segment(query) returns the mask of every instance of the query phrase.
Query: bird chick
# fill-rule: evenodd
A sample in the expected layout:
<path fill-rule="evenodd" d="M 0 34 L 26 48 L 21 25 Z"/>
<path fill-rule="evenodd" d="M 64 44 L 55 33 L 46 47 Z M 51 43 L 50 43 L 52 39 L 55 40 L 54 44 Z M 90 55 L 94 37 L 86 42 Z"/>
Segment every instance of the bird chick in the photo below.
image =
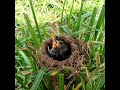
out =
<path fill-rule="evenodd" d="M 58 48 L 59 44 L 55 41 L 53 41 L 52 48 L 51 50 L 48 46 L 48 52 L 50 56 L 56 59 L 57 59 L 58 56 L 59 58 L 59 49 Z"/>
<path fill-rule="evenodd" d="M 59 40 L 57 36 L 54 34 L 51 35 L 51 36 L 53 40 L 52 47 L 52 49 L 49 49 L 49 46 L 48 49 L 49 55 L 55 59 L 64 59 L 66 56 L 67 50 L 68 52 L 68 47 L 63 41 Z"/>

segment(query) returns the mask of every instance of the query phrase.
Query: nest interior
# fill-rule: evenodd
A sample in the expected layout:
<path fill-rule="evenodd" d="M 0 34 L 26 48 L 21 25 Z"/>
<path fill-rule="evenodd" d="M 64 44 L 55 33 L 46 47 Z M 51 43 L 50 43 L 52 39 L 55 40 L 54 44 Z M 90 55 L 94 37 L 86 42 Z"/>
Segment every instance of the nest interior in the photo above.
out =
<path fill-rule="evenodd" d="M 54 60 L 62 61 L 68 58 L 71 54 L 71 48 L 70 43 L 66 42 L 64 39 L 60 38 L 58 38 L 58 40 L 63 42 L 66 47 L 62 47 L 61 49 L 66 50 L 64 48 L 68 47 L 66 48 L 68 49 L 64 52 L 63 53 L 60 49 L 56 50 L 60 53 L 56 53 L 55 57 L 50 55 L 49 51 L 48 53 L 48 48 L 47 48 L 48 46 L 51 50 L 52 48 L 52 44 L 51 39 L 47 44 L 46 49 L 47 54 L 51 57 L 53 57 Z M 61 52 L 62 56 L 59 55 Z"/>
<path fill-rule="evenodd" d="M 83 63 L 87 61 L 87 54 L 85 53 L 88 53 L 88 49 L 86 43 L 83 42 L 83 41 L 69 37 L 70 36 L 59 36 L 59 39 L 65 42 L 69 48 L 69 49 L 66 55 L 67 57 L 63 59 L 64 58 L 55 59 L 57 58 L 51 57 L 50 56 L 47 49 L 49 45 L 50 49 L 51 47 L 52 39 L 49 39 L 43 42 L 43 44 L 42 44 L 40 53 L 38 54 L 39 60 L 39 65 L 42 66 L 46 67 L 50 70 L 54 70 L 62 68 L 64 66 L 70 66 L 75 68 L 76 69 L 77 69 L 80 63 L 81 60 Z"/>

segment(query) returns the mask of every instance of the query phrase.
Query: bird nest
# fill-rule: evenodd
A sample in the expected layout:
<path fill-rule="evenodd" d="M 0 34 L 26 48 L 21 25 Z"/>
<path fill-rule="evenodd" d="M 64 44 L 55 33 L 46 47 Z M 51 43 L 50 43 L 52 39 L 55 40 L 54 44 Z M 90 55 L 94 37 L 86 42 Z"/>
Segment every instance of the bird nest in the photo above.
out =
<path fill-rule="evenodd" d="M 63 68 L 65 66 L 69 66 L 76 69 L 77 70 L 79 70 L 79 67 L 82 65 L 79 63 L 86 64 L 86 62 L 88 59 L 88 48 L 86 44 L 86 43 L 83 42 L 83 41 L 69 37 L 70 36 L 59 36 L 59 40 L 60 40 L 66 43 L 68 47 L 69 50 L 66 55 L 66 58 L 63 59 L 58 57 L 60 59 L 55 59 L 54 57 L 50 57 L 49 53 L 48 52 L 48 47 L 51 47 L 52 43 L 52 39 L 51 38 L 48 40 L 44 41 L 41 47 L 41 50 L 38 56 L 39 58 L 39 65 L 45 67 L 46 67 L 50 70 L 57 70 Z"/>

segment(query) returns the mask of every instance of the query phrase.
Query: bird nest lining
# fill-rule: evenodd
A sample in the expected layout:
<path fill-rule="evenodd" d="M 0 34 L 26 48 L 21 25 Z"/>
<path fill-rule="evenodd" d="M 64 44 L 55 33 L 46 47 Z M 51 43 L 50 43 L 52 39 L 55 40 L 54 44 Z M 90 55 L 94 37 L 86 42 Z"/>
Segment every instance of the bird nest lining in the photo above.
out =
<path fill-rule="evenodd" d="M 66 43 L 69 48 L 69 52 L 66 52 L 69 54 L 67 54 L 68 56 L 63 60 L 59 60 L 55 59 L 52 57 L 50 57 L 50 56 L 47 49 L 49 47 L 51 47 L 52 43 L 52 39 L 51 39 L 44 41 L 41 47 L 41 50 L 39 54 L 38 53 L 39 61 L 39 65 L 42 66 L 46 67 L 50 70 L 54 70 L 62 68 L 64 66 L 70 66 L 75 68 L 76 70 L 80 65 L 81 60 L 83 64 L 87 61 L 87 57 L 88 49 L 86 43 L 85 43 L 80 40 L 72 38 L 68 36 L 59 36 L 59 39 L 64 42 Z"/>

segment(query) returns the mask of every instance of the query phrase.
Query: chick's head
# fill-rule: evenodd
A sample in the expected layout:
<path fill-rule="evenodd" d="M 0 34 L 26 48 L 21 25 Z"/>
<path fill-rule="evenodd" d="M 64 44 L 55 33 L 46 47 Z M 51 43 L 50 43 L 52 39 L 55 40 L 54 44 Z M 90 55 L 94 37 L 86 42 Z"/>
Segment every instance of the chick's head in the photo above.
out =
<path fill-rule="evenodd" d="M 53 41 L 52 49 L 53 48 L 59 48 L 60 46 L 58 39 L 57 41 Z"/>

